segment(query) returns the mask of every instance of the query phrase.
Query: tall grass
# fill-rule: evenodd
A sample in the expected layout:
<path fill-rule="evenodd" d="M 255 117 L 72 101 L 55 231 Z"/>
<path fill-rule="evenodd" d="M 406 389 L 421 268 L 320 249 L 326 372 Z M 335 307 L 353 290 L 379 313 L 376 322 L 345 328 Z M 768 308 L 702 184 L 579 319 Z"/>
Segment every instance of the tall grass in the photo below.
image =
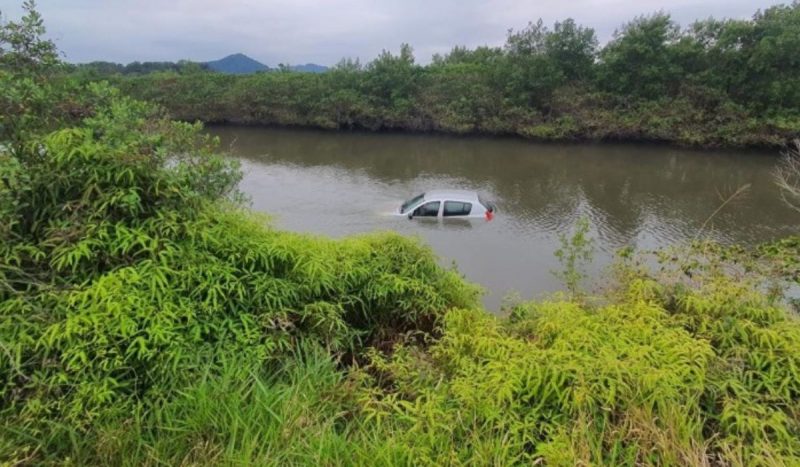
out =
<path fill-rule="evenodd" d="M 462 463 L 468 464 L 545 462 L 554 465 L 793 465 L 800 456 L 800 402 L 800 322 L 759 291 L 755 281 L 705 275 L 702 284 L 669 286 L 646 276 L 629 277 L 621 294 L 606 298 L 612 302 L 597 308 L 563 300 L 518 304 L 509 320 L 499 320 L 477 310 L 452 311 L 446 316 L 442 338 L 428 351 L 402 346 L 389 359 L 377 354 L 371 368 L 374 387 L 363 402 L 368 417 L 378 418 L 414 450 L 414 458 L 433 464 Z"/>
<path fill-rule="evenodd" d="M 136 418 L 128 428 L 119 430 L 125 424 L 112 424 L 100 428 L 96 446 L 101 449 L 86 461 L 101 459 L 103 463 L 135 465 L 150 464 L 227 464 L 248 465 L 345 464 L 352 454 L 353 443 L 348 441 L 344 430 L 347 414 L 340 387 L 344 377 L 326 353 L 318 349 L 301 350 L 275 371 L 266 371 L 230 358 L 220 373 L 207 372 L 195 383 L 174 399 L 151 412 Z"/>

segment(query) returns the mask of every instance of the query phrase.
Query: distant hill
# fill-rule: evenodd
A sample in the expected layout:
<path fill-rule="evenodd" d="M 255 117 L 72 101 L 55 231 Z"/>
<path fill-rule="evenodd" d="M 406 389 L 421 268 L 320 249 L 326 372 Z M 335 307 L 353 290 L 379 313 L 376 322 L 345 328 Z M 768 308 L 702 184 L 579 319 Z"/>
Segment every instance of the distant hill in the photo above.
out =
<path fill-rule="evenodd" d="M 323 73 L 328 71 L 328 67 L 311 63 L 303 65 L 297 65 L 291 66 L 291 70 L 299 72 L 318 73 Z"/>
<path fill-rule="evenodd" d="M 265 71 L 274 71 L 280 69 L 286 69 L 283 64 L 278 68 L 272 68 L 241 53 L 236 53 L 214 61 L 205 62 L 203 65 L 209 69 L 217 72 L 235 74 L 246 74 Z M 325 66 L 312 63 L 308 63 L 303 65 L 293 65 L 288 67 L 291 71 L 310 73 L 324 73 L 330 69 Z"/>
<path fill-rule="evenodd" d="M 211 70 L 224 73 L 237 74 L 244 74 L 253 73 L 261 71 L 270 71 L 269 67 L 241 53 L 230 55 L 218 60 L 206 62 L 205 65 Z"/>

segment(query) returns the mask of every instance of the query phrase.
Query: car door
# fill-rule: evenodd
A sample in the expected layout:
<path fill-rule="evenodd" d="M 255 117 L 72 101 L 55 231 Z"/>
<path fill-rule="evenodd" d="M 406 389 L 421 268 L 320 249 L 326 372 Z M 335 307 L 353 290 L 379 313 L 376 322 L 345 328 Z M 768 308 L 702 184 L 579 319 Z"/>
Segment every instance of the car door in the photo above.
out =
<path fill-rule="evenodd" d="M 467 217 L 471 214 L 472 210 L 472 203 L 461 201 L 448 200 L 444 202 L 443 211 L 442 215 L 446 218 L 459 217 Z"/>
<path fill-rule="evenodd" d="M 441 201 L 430 201 L 423 204 L 415 209 L 413 215 L 415 217 L 438 217 L 441 204 Z"/>

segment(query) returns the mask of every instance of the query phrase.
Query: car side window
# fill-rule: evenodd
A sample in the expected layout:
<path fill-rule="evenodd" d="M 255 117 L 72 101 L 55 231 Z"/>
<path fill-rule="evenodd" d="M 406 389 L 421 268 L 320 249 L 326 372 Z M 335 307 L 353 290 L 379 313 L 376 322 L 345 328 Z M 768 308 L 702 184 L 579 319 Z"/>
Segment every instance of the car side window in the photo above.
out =
<path fill-rule="evenodd" d="M 427 217 L 434 217 L 438 216 L 439 208 L 441 203 L 438 201 L 432 201 L 434 202 L 429 202 L 417 208 L 414 212 L 414 216 Z"/>
<path fill-rule="evenodd" d="M 465 216 L 471 214 L 472 205 L 471 203 L 451 201 L 446 201 L 444 204 L 443 216 L 447 217 L 452 216 Z"/>

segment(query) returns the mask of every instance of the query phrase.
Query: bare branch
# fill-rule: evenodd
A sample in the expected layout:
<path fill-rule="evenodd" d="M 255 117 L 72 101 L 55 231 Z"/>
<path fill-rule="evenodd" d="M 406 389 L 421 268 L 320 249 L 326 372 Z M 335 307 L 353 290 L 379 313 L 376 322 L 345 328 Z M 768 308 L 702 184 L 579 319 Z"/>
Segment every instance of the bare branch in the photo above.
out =
<path fill-rule="evenodd" d="M 800 139 L 794 141 L 794 147 L 786 151 L 775 170 L 775 181 L 781 191 L 781 196 L 785 204 L 796 211 L 800 212 Z"/>

